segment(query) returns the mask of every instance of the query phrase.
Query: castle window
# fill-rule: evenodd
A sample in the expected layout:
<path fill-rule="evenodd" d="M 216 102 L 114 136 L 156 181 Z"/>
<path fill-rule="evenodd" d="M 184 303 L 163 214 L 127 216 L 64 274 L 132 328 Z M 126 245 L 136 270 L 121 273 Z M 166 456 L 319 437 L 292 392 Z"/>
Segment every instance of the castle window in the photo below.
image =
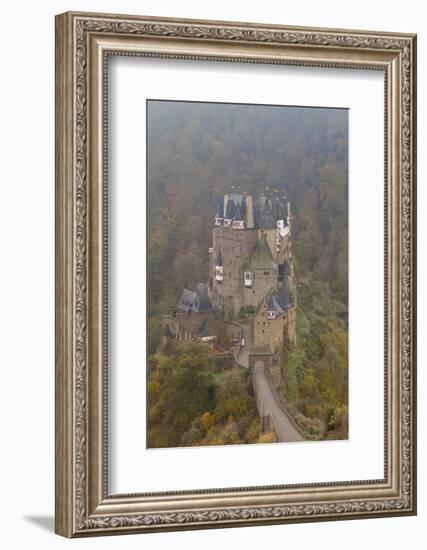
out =
<path fill-rule="evenodd" d="M 244 274 L 244 286 L 247 287 L 252 287 L 253 273 L 249 271 L 245 271 Z"/>
<path fill-rule="evenodd" d="M 269 276 L 270 272 L 268 271 L 264 271 L 264 275 Z"/>

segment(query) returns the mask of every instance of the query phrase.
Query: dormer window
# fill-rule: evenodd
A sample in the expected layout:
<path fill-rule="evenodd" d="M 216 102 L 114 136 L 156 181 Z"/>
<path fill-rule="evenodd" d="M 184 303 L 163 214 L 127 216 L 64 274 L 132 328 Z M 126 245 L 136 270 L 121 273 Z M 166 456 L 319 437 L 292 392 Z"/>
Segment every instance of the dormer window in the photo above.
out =
<path fill-rule="evenodd" d="M 217 282 L 222 282 L 224 277 L 223 266 L 221 265 L 217 265 L 215 268 L 215 278 Z"/>
<path fill-rule="evenodd" d="M 247 287 L 252 287 L 253 283 L 253 273 L 249 271 L 245 271 L 244 274 L 244 286 Z"/>
<path fill-rule="evenodd" d="M 242 220 L 234 220 L 232 223 L 232 228 L 235 229 L 244 229 L 244 221 Z"/>

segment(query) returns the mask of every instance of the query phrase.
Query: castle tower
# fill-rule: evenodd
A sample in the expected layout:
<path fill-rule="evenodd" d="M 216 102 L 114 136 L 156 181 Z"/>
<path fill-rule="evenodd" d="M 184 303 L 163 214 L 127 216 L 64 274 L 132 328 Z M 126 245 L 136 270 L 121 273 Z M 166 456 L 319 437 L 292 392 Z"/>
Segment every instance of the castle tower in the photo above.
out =
<path fill-rule="evenodd" d="M 295 295 L 291 262 L 291 240 L 290 207 L 286 197 L 276 191 L 258 197 L 234 193 L 227 194 L 217 201 L 212 236 L 212 251 L 215 262 L 211 262 L 210 295 L 214 308 L 228 320 L 238 320 L 240 314 L 255 312 L 270 291 L 279 292 L 285 281 L 287 287 L 291 288 L 290 294 Z M 287 304 L 286 309 L 292 307 Z"/>
<path fill-rule="evenodd" d="M 217 200 L 213 221 L 212 245 L 209 249 L 210 259 L 209 285 L 198 283 L 196 291 L 185 289 L 174 314 L 170 318 L 170 333 L 181 339 L 196 339 L 209 342 L 216 337 L 221 322 L 233 321 L 233 326 L 243 321 L 252 325 L 251 340 L 245 345 L 266 346 L 273 357 L 281 356 L 285 342 L 293 346 L 296 340 L 296 290 L 293 273 L 291 239 L 291 217 L 290 204 L 284 195 L 276 191 L 258 197 L 234 193 L 227 194 Z"/>

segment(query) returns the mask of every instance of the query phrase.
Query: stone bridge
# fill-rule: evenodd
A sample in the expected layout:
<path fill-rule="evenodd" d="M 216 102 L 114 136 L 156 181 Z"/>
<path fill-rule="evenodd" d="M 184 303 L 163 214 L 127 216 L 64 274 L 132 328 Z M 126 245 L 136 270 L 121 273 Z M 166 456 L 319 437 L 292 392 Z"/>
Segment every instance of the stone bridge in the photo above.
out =
<path fill-rule="evenodd" d="M 279 442 L 284 442 L 303 441 L 304 438 L 298 429 L 286 410 L 280 403 L 277 396 L 270 379 L 265 372 L 266 366 L 271 369 L 271 355 L 269 350 L 264 346 L 252 346 L 252 330 L 250 324 L 244 324 L 240 324 L 242 343 L 235 362 L 241 367 L 248 368 L 252 371 L 252 381 L 257 404 L 258 411 L 260 418 L 262 434 L 272 430 L 276 432 Z"/>
<path fill-rule="evenodd" d="M 253 369 L 253 384 L 257 403 L 258 411 L 261 421 L 261 427 L 267 429 L 271 423 L 277 434 L 279 442 L 288 442 L 303 441 L 304 439 L 287 412 L 280 404 L 270 381 L 266 375 L 264 361 L 257 360 Z"/>

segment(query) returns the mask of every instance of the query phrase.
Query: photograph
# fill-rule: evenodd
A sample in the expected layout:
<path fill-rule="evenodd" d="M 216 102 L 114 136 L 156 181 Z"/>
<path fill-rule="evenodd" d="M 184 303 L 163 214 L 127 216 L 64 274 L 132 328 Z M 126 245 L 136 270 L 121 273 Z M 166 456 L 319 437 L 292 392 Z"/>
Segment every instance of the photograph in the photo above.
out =
<path fill-rule="evenodd" d="M 146 100 L 147 216 L 147 448 L 156 448 L 334 440 L 349 439 L 348 350 L 349 309 L 348 304 L 348 109 L 341 108 L 161 100 Z"/>
<path fill-rule="evenodd" d="M 244 11 L 246 21 L 239 21 L 243 3 L 228 21 L 218 10 L 198 19 L 174 4 L 172 13 L 146 14 L 67 11 L 55 16 L 55 308 L 55 454 L 55 524 L 55 533 L 68 538 L 126 535 L 200 530 L 199 547 L 217 543 L 208 530 L 287 525 L 301 547 L 300 527 L 306 532 L 337 521 L 349 531 L 349 544 L 361 542 L 348 520 L 415 516 L 417 512 L 417 131 L 417 16 L 395 11 L 383 2 L 380 10 L 369 9 L 370 21 L 356 28 L 356 8 L 340 20 L 333 11 L 313 3 L 309 22 L 303 6 L 298 20 L 289 18 L 289 10 Z M 19 191 L 16 202 L 46 224 L 35 201 L 22 201 L 22 186 L 8 186 Z M 389 539 L 403 546 L 408 533 L 389 522 Z M 44 195 L 29 177 L 30 187 L 40 201 Z M 37 161 L 45 168 L 45 155 L 35 150 Z M 32 254 L 21 257 L 26 274 Z M 262 529 L 261 545 L 274 530 Z M 28 300 L 25 312 L 10 319 L 27 320 Z M 41 146 L 41 139 L 18 152 Z M 14 231 L 30 240 L 33 232 Z M 13 117 L 17 125 L 29 117 Z"/>

